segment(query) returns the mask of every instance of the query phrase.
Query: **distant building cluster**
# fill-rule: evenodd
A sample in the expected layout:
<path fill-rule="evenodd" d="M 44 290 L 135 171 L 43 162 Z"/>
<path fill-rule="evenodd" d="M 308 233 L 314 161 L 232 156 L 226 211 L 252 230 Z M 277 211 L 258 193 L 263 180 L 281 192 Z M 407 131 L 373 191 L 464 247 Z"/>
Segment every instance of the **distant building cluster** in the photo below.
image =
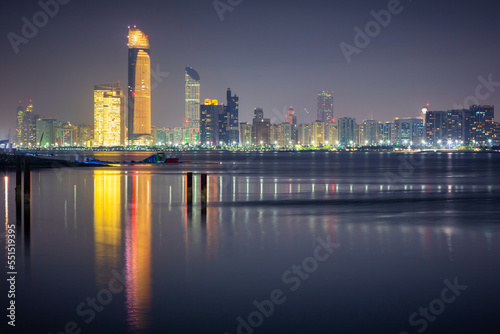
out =
<path fill-rule="evenodd" d="M 53 147 L 76 146 L 90 146 L 93 138 L 93 127 L 89 125 L 73 125 L 68 122 L 60 122 L 55 119 L 40 115 L 35 113 L 34 107 L 31 99 L 25 109 L 20 100 L 17 110 L 17 124 L 14 143 L 21 147 Z"/>
<path fill-rule="evenodd" d="M 281 148 L 300 146 L 307 147 L 412 146 L 445 147 L 500 145 L 500 125 L 494 122 L 494 107 L 473 105 L 466 109 L 443 111 L 431 111 L 426 106 L 416 118 L 397 118 L 391 121 L 366 120 L 360 123 L 351 117 L 334 117 L 334 105 L 333 92 L 326 90 L 317 93 L 317 116 L 315 122 L 298 124 L 294 108 L 290 107 L 284 121 L 276 124 L 264 116 L 263 108 L 255 108 L 252 122 L 239 122 L 239 99 L 228 87 L 225 100 L 222 104 L 216 99 L 206 99 L 202 102 L 200 92 L 200 75 L 191 67 L 186 67 L 184 80 L 185 92 L 184 119 L 183 126 L 172 128 L 151 126 L 151 67 L 148 36 L 135 26 L 128 29 L 128 84 L 126 95 L 118 82 L 94 85 L 94 125 L 74 125 L 36 114 L 31 99 L 25 109 L 20 101 L 17 110 L 16 144 L 20 147 L 40 147 L 44 148 L 72 146 L 87 147 L 154 146 L 246 147 L 251 146 Z"/>

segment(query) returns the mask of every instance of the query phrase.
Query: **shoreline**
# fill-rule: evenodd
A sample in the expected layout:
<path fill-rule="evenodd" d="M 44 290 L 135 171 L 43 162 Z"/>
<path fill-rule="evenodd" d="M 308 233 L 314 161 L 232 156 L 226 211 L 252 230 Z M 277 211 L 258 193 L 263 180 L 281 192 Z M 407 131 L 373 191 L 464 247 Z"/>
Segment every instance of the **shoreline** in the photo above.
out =
<path fill-rule="evenodd" d="M 16 168 L 17 164 L 19 163 L 23 164 L 26 157 L 30 160 L 30 168 L 55 168 L 78 167 L 103 167 L 108 165 L 100 164 L 89 164 L 77 162 L 72 162 L 64 160 L 56 159 L 51 159 L 38 157 L 27 155 L 14 155 L 10 154 L 0 153 L 0 169 L 7 169 Z"/>

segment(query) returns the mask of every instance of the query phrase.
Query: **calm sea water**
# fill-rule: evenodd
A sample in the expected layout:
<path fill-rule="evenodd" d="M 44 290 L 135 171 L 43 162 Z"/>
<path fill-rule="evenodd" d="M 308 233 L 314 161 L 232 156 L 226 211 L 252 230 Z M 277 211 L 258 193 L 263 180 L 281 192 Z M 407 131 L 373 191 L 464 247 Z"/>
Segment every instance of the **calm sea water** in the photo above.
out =
<path fill-rule="evenodd" d="M 498 312 L 500 308 L 500 154 L 416 153 L 271 153 L 189 152 L 178 155 L 189 163 L 176 165 L 37 170 L 32 172 L 31 229 L 27 228 L 16 215 L 14 173 L 4 173 L 1 178 L 0 213 L 6 223 L 2 225 L 0 245 L 6 254 L 6 225 L 17 224 L 16 333 L 194 333 L 499 333 Z M 205 214 L 200 207 L 199 173 L 208 173 L 208 206 Z M 186 207 L 186 174 L 194 171 L 194 204 L 191 210 Z M 138 160 L 149 154 L 124 155 L 99 153 L 98 160 Z M 4 274 L 1 285 L 5 313 L 7 285 Z M 2 328 L 6 328 L 6 317 L 2 314 Z"/>

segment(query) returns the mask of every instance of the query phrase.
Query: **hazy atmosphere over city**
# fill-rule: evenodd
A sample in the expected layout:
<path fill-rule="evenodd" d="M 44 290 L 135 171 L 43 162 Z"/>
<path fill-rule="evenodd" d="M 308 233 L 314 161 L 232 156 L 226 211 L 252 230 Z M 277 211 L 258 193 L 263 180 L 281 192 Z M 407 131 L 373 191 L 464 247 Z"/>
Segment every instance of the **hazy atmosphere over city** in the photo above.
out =
<path fill-rule="evenodd" d="M 35 33 L 23 37 L 23 17 L 33 23 L 33 17 L 41 8 L 37 1 L 3 1 L 0 17 L 2 74 L 0 81 L 0 139 L 6 138 L 9 130 L 14 134 L 16 109 L 19 99 L 25 103 L 32 98 L 36 113 L 79 124 L 91 124 L 93 120 L 93 85 L 119 81 L 124 89 L 127 82 L 127 26 L 136 25 L 149 36 L 151 51 L 152 86 L 152 125 L 172 127 L 181 125 L 184 117 L 184 68 L 191 65 L 201 76 L 201 99 L 209 98 L 224 100 L 227 87 L 240 97 L 240 121 L 251 121 L 254 107 L 262 107 L 267 115 L 285 114 L 290 105 L 294 106 L 299 123 L 314 121 L 316 116 L 316 93 L 326 89 L 334 92 L 334 117 L 351 116 L 360 121 L 370 118 L 371 113 L 376 120 L 391 120 L 395 117 L 418 116 L 422 106 L 429 102 L 431 110 L 447 110 L 463 105 L 468 97 L 477 97 L 481 104 L 500 105 L 500 82 L 498 33 L 500 24 L 492 1 L 433 1 L 427 0 L 401 1 L 390 18 L 382 17 L 385 26 L 369 32 L 369 40 L 355 39 L 357 26 L 364 32 L 377 13 L 391 6 L 391 0 L 368 1 L 275 1 L 253 0 L 223 2 L 205 1 L 68 1 Z M 25 38 L 22 43 L 10 42 L 9 32 Z M 489 87 L 476 91 L 483 81 L 490 82 Z"/>

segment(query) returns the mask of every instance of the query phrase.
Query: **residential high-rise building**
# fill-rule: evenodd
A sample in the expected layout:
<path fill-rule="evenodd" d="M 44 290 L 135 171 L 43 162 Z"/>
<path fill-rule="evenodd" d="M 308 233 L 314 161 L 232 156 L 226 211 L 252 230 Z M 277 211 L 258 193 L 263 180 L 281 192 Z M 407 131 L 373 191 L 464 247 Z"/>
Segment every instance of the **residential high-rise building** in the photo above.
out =
<path fill-rule="evenodd" d="M 38 118 L 36 121 L 36 142 L 38 147 L 52 147 L 55 143 L 55 135 L 57 123 L 57 120 L 53 118 Z"/>
<path fill-rule="evenodd" d="M 175 127 L 173 130 L 173 144 L 176 145 L 182 145 L 186 144 L 184 134 L 184 129 L 181 127 Z"/>
<path fill-rule="evenodd" d="M 78 145 L 82 146 L 83 147 L 88 147 L 92 146 L 93 140 L 93 127 L 94 126 L 82 124 L 84 125 L 78 125 L 78 130 L 77 134 L 78 140 Z M 124 123 L 124 108 L 121 109 L 123 109 L 122 124 Z M 124 131 L 124 130 L 120 131 L 123 135 Z"/>
<path fill-rule="evenodd" d="M 20 100 L 16 111 L 16 116 L 17 120 L 16 125 L 16 143 L 21 146 L 22 140 L 23 123 L 24 113 L 24 109 L 22 106 L 22 104 Z"/>
<path fill-rule="evenodd" d="M 492 137 L 493 130 L 494 114 L 494 106 L 488 105 L 473 105 L 469 108 L 471 112 L 471 139 L 474 143 L 478 143 L 480 145 L 486 145 Z"/>
<path fill-rule="evenodd" d="M 96 85 L 94 87 L 94 138 L 93 140 L 94 146 L 119 146 L 124 144 L 124 103 L 123 92 L 118 81 L 113 83 Z"/>
<path fill-rule="evenodd" d="M 270 124 L 269 131 L 269 144 L 272 146 L 277 147 L 278 145 L 279 132 L 278 127 L 279 127 L 278 124 Z"/>
<path fill-rule="evenodd" d="M 237 146 L 239 141 L 239 120 L 238 122 L 239 116 L 239 97 L 235 95 L 233 97 L 231 94 L 231 90 L 229 87 L 227 90 L 227 103 L 225 109 L 227 116 L 226 130 L 227 138 L 225 141 L 229 146 Z"/>
<path fill-rule="evenodd" d="M 20 145 L 26 147 L 36 147 L 36 121 L 39 115 L 34 114 L 33 109 L 33 104 L 31 100 L 30 100 L 23 114 L 21 130 L 21 139 L 19 142 Z"/>
<path fill-rule="evenodd" d="M 310 128 L 309 124 L 306 123 L 298 125 L 298 138 L 297 143 L 300 145 L 305 146 L 309 146 L 310 144 Z"/>
<path fill-rule="evenodd" d="M 252 125 L 247 122 L 240 122 L 239 135 L 240 133 L 240 145 L 243 146 L 250 146 L 252 142 Z"/>
<path fill-rule="evenodd" d="M 365 120 L 363 124 L 363 135 L 359 143 L 363 146 L 364 145 L 369 146 L 374 145 L 378 145 L 379 129 L 379 122 L 374 120 Z"/>
<path fill-rule="evenodd" d="M 200 77 L 197 71 L 196 71 L 191 67 L 186 67 L 185 70 L 185 126 L 188 128 L 200 128 Z"/>
<path fill-rule="evenodd" d="M 155 145 L 159 146 L 163 146 L 166 145 L 166 133 L 164 128 L 159 128 L 161 127 L 157 128 L 156 127 Z"/>
<path fill-rule="evenodd" d="M 326 140 L 326 144 L 329 146 L 336 146 L 338 142 L 338 124 L 335 122 L 328 122 L 326 127 L 327 131 Z"/>
<path fill-rule="evenodd" d="M 285 121 L 292 125 L 296 125 L 297 123 L 297 119 L 295 115 L 295 111 L 291 105 L 289 109 L 288 108 L 288 113 L 285 117 Z"/>
<path fill-rule="evenodd" d="M 343 146 L 353 146 L 359 140 L 356 139 L 357 125 L 355 118 L 347 117 L 342 117 L 337 120 L 338 128 L 339 144 Z"/>
<path fill-rule="evenodd" d="M 423 120 L 420 118 L 394 118 L 394 133 L 393 144 L 397 146 L 405 146 L 411 144 L 421 144 L 424 139 L 425 139 L 424 135 Z"/>
<path fill-rule="evenodd" d="M 264 117 L 264 113 L 262 108 L 261 108 L 258 107 L 254 109 L 254 117 L 252 118 L 263 119 Z"/>
<path fill-rule="evenodd" d="M 287 122 L 283 122 L 283 123 L 271 126 L 272 137 L 271 142 L 275 145 L 279 147 L 285 147 L 293 145 L 292 136 L 292 126 L 291 124 Z"/>
<path fill-rule="evenodd" d="M 394 139 L 393 135 L 394 131 L 394 127 L 395 127 L 393 122 L 382 122 L 380 123 L 379 124 L 379 135 L 377 144 L 380 145 L 385 144 L 389 144 L 393 143 L 393 139 Z"/>
<path fill-rule="evenodd" d="M 288 122 L 291 126 L 291 141 L 296 144 L 298 135 L 297 130 L 297 118 L 295 114 L 295 111 L 291 105 L 285 118 L 286 122 Z"/>
<path fill-rule="evenodd" d="M 267 146 L 270 144 L 271 130 L 271 124 L 269 118 L 264 118 L 264 112 L 262 108 L 254 108 L 254 116 L 252 126 L 252 144 L 256 146 Z"/>
<path fill-rule="evenodd" d="M 269 146 L 270 142 L 270 131 L 271 123 L 269 118 L 263 118 L 255 119 L 254 117 L 253 124 L 253 129 L 254 133 L 253 137 L 254 139 L 253 144 L 256 146 Z"/>
<path fill-rule="evenodd" d="M 329 122 L 333 122 L 333 91 L 322 91 L 317 94 L 317 120 L 325 123 Z"/>
<path fill-rule="evenodd" d="M 473 105 L 467 109 L 443 111 L 429 111 L 426 113 L 425 130 L 425 140 L 432 145 L 444 145 L 449 143 L 464 145 L 487 145 L 492 137 L 493 128 L 494 110 L 494 106 L 481 106 Z"/>
<path fill-rule="evenodd" d="M 315 120 L 317 121 L 311 123 L 311 144 L 314 146 L 323 146 L 325 143 L 325 123 L 319 120 Z"/>
<path fill-rule="evenodd" d="M 493 125 L 492 136 L 491 140 L 492 138 L 491 146 L 500 146 L 500 122 L 494 122 Z"/>
<path fill-rule="evenodd" d="M 128 128 L 128 142 L 132 144 L 141 145 L 151 144 L 151 76 L 150 53 L 150 46 L 148 36 L 134 26 L 134 28 L 129 27 L 128 44 L 128 118 L 127 126 Z"/>
<path fill-rule="evenodd" d="M 77 146 L 78 142 L 78 127 L 75 125 L 70 124 L 72 123 L 66 122 L 68 123 L 63 123 L 60 129 L 61 133 L 61 145 L 64 146 Z"/>
<path fill-rule="evenodd" d="M 200 105 L 199 118 L 199 140 L 201 143 L 201 145 L 210 146 L 217 146 L 219 143 L 219 116 L 224 114 L 224 106 L 218 104 L 218 100 L 213 99 L 205 99 L 204 104 Z"/>

